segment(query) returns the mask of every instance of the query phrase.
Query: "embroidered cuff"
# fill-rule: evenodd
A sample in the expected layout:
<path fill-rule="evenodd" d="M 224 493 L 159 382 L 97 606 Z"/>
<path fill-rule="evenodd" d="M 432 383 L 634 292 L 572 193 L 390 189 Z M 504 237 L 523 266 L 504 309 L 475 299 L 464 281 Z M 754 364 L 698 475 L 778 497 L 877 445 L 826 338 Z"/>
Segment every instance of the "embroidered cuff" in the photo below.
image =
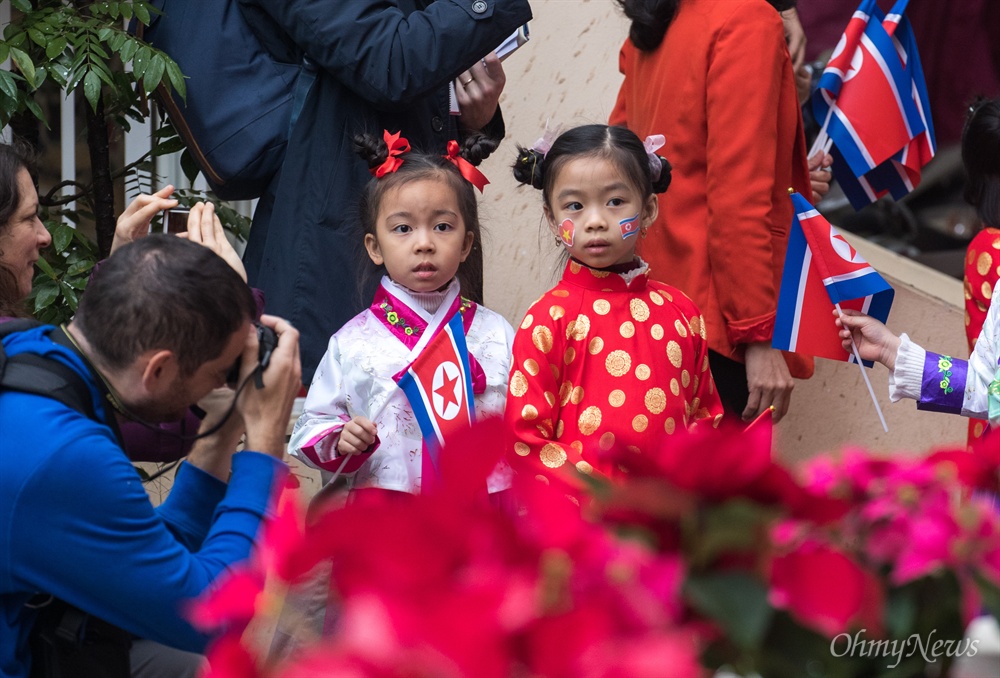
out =
<path fill-rule="evenodd" d="M 901 342 L 897 352 L 894 371 L 889 375 L 889 394 L 892 402 L 897 402 L 904 398 L 920 400 L 923 370 L 926 352 L 923 348 L 911 341 L 905 333 L 900 336 Z"/>
<path fill-rule="evenodd" d="M 921 393 L 917 409 L 958 414 L 962 412 L 968 365 L 966 361 L 948 356 L 926 352 L 923 369 Z"/>

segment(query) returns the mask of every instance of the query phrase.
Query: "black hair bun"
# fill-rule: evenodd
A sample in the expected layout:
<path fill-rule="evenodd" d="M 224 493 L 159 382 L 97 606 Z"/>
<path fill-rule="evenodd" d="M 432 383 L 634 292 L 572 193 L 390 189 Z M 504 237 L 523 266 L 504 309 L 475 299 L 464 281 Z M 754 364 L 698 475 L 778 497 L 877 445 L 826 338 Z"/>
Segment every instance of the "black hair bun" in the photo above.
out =
<path fill-rule="evenodd" d="M 518 151 L 516 159 L 512 166 L 514 178 L 521 184 L 529 185 L 540 191 L 543 187 L 544 176 L 543 172 L 545 156 L 539 151 L 518 145 Z"/>
<path fill-rule="evenodd" d="M 385 162 L 388 157 L 388 148 L 382 136 L 366 133 L 354 135 L 353 142 L 353 148 L 356 154 L 360 156 L 367 164 L 370 169 L 378 167 Z"/>
<path fill-rule="evenodd" d="M 659 160 L 661 167 L 659 176 L 656 180 L 652 182 L 652 188 L 653 192 L 658 194 L 666 191 L 671 183 L 672 175 L 672 166 L 668 160 L 660 155 L 655 156 Z"/>
<path fill-rule="evenodd" d="M 495 151 L 499 144 L 498 140 L 481 133 L 475 133 L 466 137 L 462 143 L 460 152 L 461 156 L 471 164 L 475 166 L 479 165 Z"/>

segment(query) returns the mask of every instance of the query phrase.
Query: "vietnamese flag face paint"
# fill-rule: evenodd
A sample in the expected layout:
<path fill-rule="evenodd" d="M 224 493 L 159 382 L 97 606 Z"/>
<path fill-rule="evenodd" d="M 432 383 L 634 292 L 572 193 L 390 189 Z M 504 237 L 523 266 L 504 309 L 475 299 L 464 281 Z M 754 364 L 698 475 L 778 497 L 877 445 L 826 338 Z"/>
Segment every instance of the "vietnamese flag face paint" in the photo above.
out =
<path fill-rule="evenodd" d="M 559 236 L 564 245 L 568 247 L 572 247 L 574 242 L 575 226 L 572 220 L 566 219 L 559 225 Z"/>
<path fill-rule="evenodd" d="M 635 235 L 639 232 L 639 214 L 637 214 L 632 217 L 619 221 L 621 232 L 621 236 L 623 240 Z"/>

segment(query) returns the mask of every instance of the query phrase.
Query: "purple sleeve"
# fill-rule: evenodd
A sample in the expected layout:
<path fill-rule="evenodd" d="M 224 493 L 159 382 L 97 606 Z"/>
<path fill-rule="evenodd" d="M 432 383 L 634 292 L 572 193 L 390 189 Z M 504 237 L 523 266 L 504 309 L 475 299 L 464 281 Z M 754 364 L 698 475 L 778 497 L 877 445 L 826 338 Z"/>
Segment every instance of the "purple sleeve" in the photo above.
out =
<path fill-rule="evenodd" d="M 932 411 L 958 414 L 962 412 L 968 365 L 967 361 L 927 351 L 925 355 L 920 398 L 917 403 L 918 409 Z"/>
<path fill-rule="evenodd" d="M 187 455 L 193 444 L 194 440 L 184 440 L 178 436 L 194 436 L 199 430 L 201 418 L 190 408 L 182 421 L 162 423 L 154 430 L 134 422 L 123 422 L 120 426 L 125 451 L 131 461 L 164 463 L 180 459 Z"/>

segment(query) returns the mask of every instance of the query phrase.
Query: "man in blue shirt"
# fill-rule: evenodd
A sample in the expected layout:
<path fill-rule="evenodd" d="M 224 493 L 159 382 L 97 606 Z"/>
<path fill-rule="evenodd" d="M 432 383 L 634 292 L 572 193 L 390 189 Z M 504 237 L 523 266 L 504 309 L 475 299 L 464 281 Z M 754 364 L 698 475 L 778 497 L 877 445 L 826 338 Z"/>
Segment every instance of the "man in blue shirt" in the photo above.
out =
<path fill-rule="evenodd" d="M 94 413 L 93 419 L 53 398 L 0 389 L 0 678 L 27 678 L 32 664 L 27 640 L 36 617 L 39 594 L 53 596 L 144 639 L 182 650 L 202 652 L 209 638 L 192 627 L 182 615 L 185 603 L 201 594 L 225 568 L 247 558 L 272 497 L 288 473 L 282 458 L 290 409 L 300 383 L 297 331 L 281 319 L 263 315 L 260 322 L 276 331 L 277 342 L 259 386 L 254 383 L 259 353 L 257 334 L 251 322 L 257 310 L 250 290 L 225 261 L 205 247 L 170 236 L 150 236 L 120 249 L 104 265 L 82 298 L 76 318 L 64 329 L 44 326 L 8 335 L 2 341 L 7 357 L 31 353 L 58 361 L 79 375 L 90 391 Z M 219 429 L 198 440 L 177 474 L 172 491 L 164 504 L 154 509 L 117 436 L 117 420 L 140 420 L 153 424 L 174 419 L 223 384 L 239 358 L 241 388 L 230 416 L 210 411 L 202 428 L 205 432 L 221 421 Z M 245 430 L 245 450 L 234 452 Z"/>

